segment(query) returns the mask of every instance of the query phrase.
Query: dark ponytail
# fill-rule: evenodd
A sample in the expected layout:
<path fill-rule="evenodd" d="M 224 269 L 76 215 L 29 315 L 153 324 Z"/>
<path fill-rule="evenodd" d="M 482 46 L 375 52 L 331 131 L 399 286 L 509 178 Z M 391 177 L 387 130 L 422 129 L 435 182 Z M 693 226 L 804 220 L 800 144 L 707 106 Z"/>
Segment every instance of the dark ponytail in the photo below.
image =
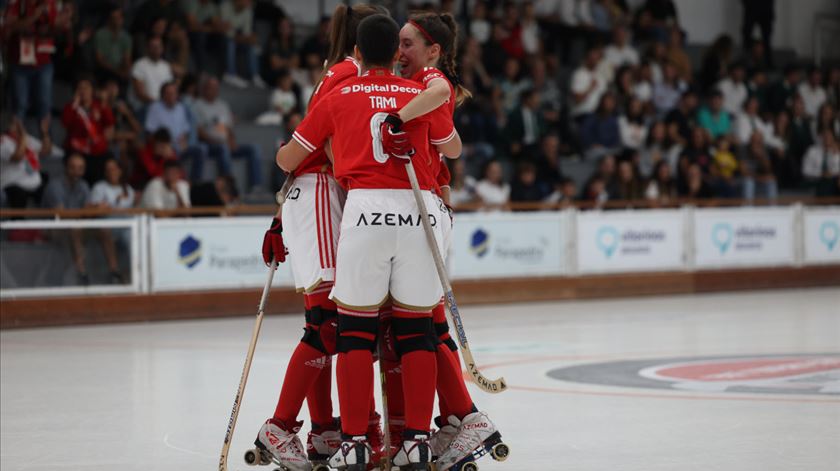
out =
<path fill-rule="evenodd" d="M 375 14 L 388 13 L 378 7 L 366 4 L 359 4 L 351 7 L 344 3 L 337 5 L 331 20 L 330 35 L 330 46 L 325 67 L 325 72 L 334 65 L 342 61 L 347 56 L 352 56 L 356 43 L 356 34 L 359 23 L 366 17 Z"/>
<path fill-rule="evenodd" d="M 458 26 L 452 14 L 420 13 L 411 16 L 409 21 L 422 28 L 421 35 L 428 46 L 439 44 L 441 51 L 441 55 L 438 61 L 441 70 L 454 87 L 456 96 L 456 105 L 460 105 L 467 99 L 472 97 L 471 93 L 461 82 L 457 72 L 456 61 L 458 34 Z"/>

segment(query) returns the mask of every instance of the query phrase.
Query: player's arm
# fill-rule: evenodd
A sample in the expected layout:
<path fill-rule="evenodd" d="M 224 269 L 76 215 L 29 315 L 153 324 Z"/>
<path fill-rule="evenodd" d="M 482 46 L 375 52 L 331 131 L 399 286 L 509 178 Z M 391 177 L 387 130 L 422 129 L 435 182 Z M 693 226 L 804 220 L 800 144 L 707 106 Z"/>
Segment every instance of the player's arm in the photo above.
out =
<path fill-rule="evenodd" d="M 445 79 L 440 78 L 436 78 L 427 83 L 427 88 L 408 103 L 397 113 L 402 123 L 407 122 L 415 118 L 426 114 L 436 109 L 445 103 L 450 97 L 450 88 Z"/>
<path fill-rule="evenodd" d="M 454 135 L 448 141 L 438 144 L 434 143 L 438 152 L 447 158 L 452 159 L 458 159 L 462 152 L 462 142 L 457 130 L 453 130 Z"/>
<path fill-rule="evenodd" d="M 275 159 L 278 166 L 286 172 L 292 172 L 305 160 L 308 155 L 323 145 L 332 134 L 332 122 L 329 105 L 329 97 L 326 97 L 311 110 L 293 133 L 291 139 L 278 150 Z"/>
<path fill-rule="evenodd" d="M 291 172 L 295 170 L 311 152 L 311 151 L 302 144 L 293 138 L 279 149 L 276 155 L 276 164 L 282 169 L 287 172 Z"/>

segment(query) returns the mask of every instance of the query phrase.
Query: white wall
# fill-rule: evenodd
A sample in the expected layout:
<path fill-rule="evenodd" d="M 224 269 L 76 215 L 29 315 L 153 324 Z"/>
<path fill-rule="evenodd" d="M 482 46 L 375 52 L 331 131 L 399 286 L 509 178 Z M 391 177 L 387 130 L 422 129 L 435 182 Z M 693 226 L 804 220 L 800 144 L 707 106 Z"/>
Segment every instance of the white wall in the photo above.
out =
<path fill-rule="evenodd" d="M 743 10 L 740 0 L 675 0 L 681 23 L 686 31 L 691 43 L 710 43 L 720 34 L 728 33 L 740 44 Z M 840 1 L 834 0 L 767 0 L 776 2 L 776 19 L 774 24 L 773 39 L 774 47 L 794 50 L 801 56 L 811 56 L 813 52 L 812 32 L 816 13 L 840 15 Z"/>

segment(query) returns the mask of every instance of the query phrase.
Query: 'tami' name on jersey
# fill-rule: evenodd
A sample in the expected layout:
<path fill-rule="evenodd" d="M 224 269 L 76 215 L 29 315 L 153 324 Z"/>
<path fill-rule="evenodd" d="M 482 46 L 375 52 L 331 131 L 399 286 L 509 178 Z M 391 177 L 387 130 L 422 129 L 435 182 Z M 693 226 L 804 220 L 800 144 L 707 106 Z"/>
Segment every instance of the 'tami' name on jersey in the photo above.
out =
<path fill-rule="evenodd" d="M 398 110 L 423 91 L 416 82 L 398 77 L 385 68 L 375 68 L 366 72 L 360 77 L 348 80 L 321 100 L 309 113 L 293 134 L 293 138 L 307 150 L 312 151 L 322 146 L 328 138 L 332 137 L 333 164 L 334 174 L 339 183 L 346 189 L 410 189 L 403 160 L 389 156 L 381 149 L 380 126 L 390 111 Z M 406 124 L 404 128 L 417 152 L 412 159 L 416 168 L 420 185 L 423 190 L 437 189 L 436 176 L 431 170 L 430 162 L 440 156 L 424 143 L 444 144 L 457 136 L 451 116 L 435 115 L 435 120 L 428 117 L 417 118 Z"/>

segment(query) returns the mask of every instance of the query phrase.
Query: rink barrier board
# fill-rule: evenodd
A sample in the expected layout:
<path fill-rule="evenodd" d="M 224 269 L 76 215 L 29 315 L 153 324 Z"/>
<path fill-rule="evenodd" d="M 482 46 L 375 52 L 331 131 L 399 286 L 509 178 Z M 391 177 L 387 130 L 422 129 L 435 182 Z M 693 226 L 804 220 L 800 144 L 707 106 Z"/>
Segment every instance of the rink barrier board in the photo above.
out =
<path fill-rule="evenodd" d="M 519 278 L 457 281 L 453 284 L 460 306 L 637 296 L 672 295 L 749 290 L 840 286 L 840 265 L 814 265 L 816 266 L 710 270 L 687 272 L 640 273 L 561 277 Z M 260 296 L 259 289 L 203 292 L 183 292 L 125 295 L 82 296 L 57 298 L 0 300 L 0 329 L 90 324 L 157 321 L 240 316 L 254 316 Z M 276 288 L 271 291 L 266 314 L 299 314 L 303 312 L 302 297 L 291 288 Z"/>

